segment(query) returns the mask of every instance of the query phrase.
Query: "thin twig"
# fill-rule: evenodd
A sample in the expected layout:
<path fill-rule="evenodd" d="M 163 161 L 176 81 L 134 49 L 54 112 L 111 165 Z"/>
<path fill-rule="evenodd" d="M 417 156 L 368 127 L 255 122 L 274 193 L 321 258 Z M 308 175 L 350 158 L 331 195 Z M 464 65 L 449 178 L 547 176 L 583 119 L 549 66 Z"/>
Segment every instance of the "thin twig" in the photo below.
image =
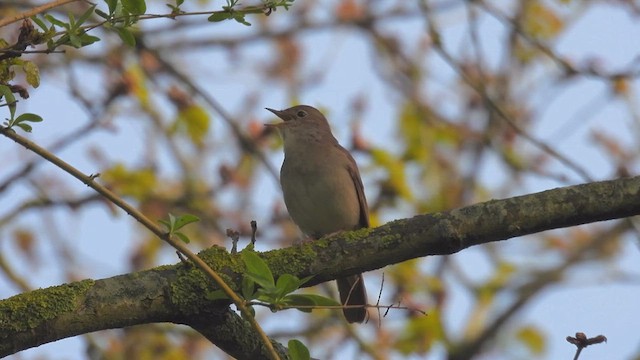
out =
<path fill-rule="evenodd" d="M 0 19 L 0 28 L 5 26 L 13 23 L 30 17 L 50 9 L 70 3 L 75 2 L 80 0 L 56 0 L 49 3 L 44 4 L 33 8 L 29 10 L 11 17 Z"/>
<path fill-rule="evenodd" d="M 493 99 L 488 93 L 482 82 L 473 81 L 472 77 L 463 69 L 458 65 L 451 54 L 445 50 L 440 38 L 440 32 L 436 29 L 431 11 L 427 4 L 423 1 L 421 5 L 427 19 L 428 32 L 432 36 L 434 43 L 434 49 L 453 70 L 464 80 L 467 85 L 480 94 L 485 104 L 512 128 L 517 133 L 523 138 L 548 154 L 578 174 L 586 181 L 593 181 L 592 177 L 588 174 L 586 170 L 545 143 L 529 134 L 522 128 L 508 115 L 504 111 Z"/>
<path fill-rule="evenodd" d="M 5 127 L 0 127 L 0 134 L 5 136 L 40 156 L 74 177 L 103 196 L 108 200 L 123 210 L 158 237 L 166 242 L 183 254 L 199 268 L 222 289 L 225 295 L 229 297 L 259 335 L 265 346 L 270 357 L 275 360 L 279 359 L 278 355 L 269 339 L 255 319 L 245 304 L 245 301 L 238 296 L 215 271 L 212 270 L 203 260 L 190 250 L 180 241 L 176 241 L 170 237 L 167 233 L 138 210 L 105 187 L 97 183 L 94 176 L 85 174 L 35 143 L 19 135 L 12 129 Z"/>

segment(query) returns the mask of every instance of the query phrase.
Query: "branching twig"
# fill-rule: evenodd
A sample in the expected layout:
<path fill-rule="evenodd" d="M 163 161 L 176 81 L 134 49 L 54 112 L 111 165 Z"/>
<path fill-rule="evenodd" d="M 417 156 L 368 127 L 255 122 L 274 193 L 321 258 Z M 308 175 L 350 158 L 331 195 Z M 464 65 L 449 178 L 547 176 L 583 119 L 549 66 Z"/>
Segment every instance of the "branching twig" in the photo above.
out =
<path fill-rule="evenodd" d="M 599 344 L 603 342 L 607 342 L 607 338 L 603 335 L 599 335 L 595 337 L 591 338 L 587 338 L 585 334 L 581 332 L 577 332 L 574 337 L 567 336 L 566 340 L 570 343 L 575 345 L 577 347 L 575 357 L 574 355 L 574 360 L 578 360 L 580 354 L 583 349 L 590 345 Z"/>
<path fill-rule="evenodd" d="M 14 130 L 4 127 L 0 127 L 0 134 L 4 135 L 50 162 L 79 180 L 100 194 L 127 213 L 158 237 L 166 242 L 183 254 L 199 268 L 222 289 L 226 296 L 230 298 L 238 309 L 245 317 L 259 335 L 272 359 L 279 359 L 278 355 L 269 339 L 255 319 L 245 304 L 245 301 L 238 296 L 215 271 L 212 270 L 203 260 L 190 250 L 181 241 L 177 241 L 172 238 L 157 225 L 138 210 L 129 204 L 105 187 L 97 183 L 94 176 L 88 176 L 48 151 L 29 140 L 15 133 Z"/>
<path fill-rule="evenodd" d="M 453 57 L 444 47 L 441 42 L 440 33 L 435 26 L 433 17 L 430 9 L 425 2 L 421 2 L 423 10 L 427 19 L 427 27 L 434 43 L 434 50 L 438 52 L 445 62 L 449 64 L 454 71 L 474 90 L 481 96 L 484 103 L 502 119 L 517 133 L 523 138 L 550 155 L 581 176 L 584 181 L 593 181 L 592 177 L 583 168 L 554 149 L 542 141 L 529 134 L 516 123 L 493 99 L 488 93 L 482 82 L 475 82 L 469 74 L 456 63 Z"/>

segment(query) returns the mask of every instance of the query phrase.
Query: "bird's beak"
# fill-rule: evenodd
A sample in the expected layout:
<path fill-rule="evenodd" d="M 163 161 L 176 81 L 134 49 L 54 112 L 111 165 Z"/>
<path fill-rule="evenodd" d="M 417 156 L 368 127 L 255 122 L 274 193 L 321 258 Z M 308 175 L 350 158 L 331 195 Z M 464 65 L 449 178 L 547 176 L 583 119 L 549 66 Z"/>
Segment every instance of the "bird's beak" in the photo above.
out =
<path fill-rule="evenodd" d="M 267 110 L 271 112 L 277 116 L 282 119 L 283 117 L 283 111 L 281 111 L 269 108 L 264 108 Z"/>
<path fill-rule="evenodd" d="M 280 111 L 269 108 L 264 108 L 267 110 L 271 112 L 284 121 L 287 121 L 284 111 Z M 276 129 L 281 127 L 286 123 L 282 122 L 278 122 L 280 123 L 270 123 L 264 124 L 265 127 L 270 128 L 276 128 Z"/>

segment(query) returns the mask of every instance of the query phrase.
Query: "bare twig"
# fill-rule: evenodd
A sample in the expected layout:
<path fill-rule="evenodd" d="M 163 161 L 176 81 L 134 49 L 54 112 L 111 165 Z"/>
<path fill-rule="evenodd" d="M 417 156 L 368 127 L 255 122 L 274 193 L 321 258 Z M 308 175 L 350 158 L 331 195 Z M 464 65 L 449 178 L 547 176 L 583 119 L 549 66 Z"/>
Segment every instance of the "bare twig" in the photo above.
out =
<path fill-rule="evenodd" d="M 271 342 L 251 313 L 246 305 L 244 300 L 237 295 L 216 272 L 211 269 L 207 264 L 180 241 L 173 240 L 167 233 L 138 210 L 105 187 L 97 183 L 94 176 L 88 176 L 40 146 L 29 140 L 15 133 L 15 131 L 6 127 L 0 127 L 0 134 L 5 136 L 37 154 L 90 187 L 115 205 L 123 210 L 158 237 L 166 242 L 183 254 L 207 275 L 233 302 L 238 309 L 250 323 L 254 329 L 259 335 L 266 348 L 268 353 L 272 359 L 280 359 Z"/>
<path fill-rule="evenodd" d="M 474 81 L 467 71 L 461 68 L 456 62 L 453 57 L 444 47 L 441 42 L 440 33 L 436 28 L 432 13 L 428 5 L 423 1 L 421 5 L 427 19 L 427 28 L 433 39 L 434 45 L 434 50 L 438 52 L 445 62 L 449 64 L 454 71 L 473 89 L 481 96 L 485 104 L 510 126 L 511 128 L 523 138 L 550 155 L 582 177 L 586 181 L 593 181 L 592 177 L 582 167 L 558 152 L 547 144 L 528 133 L 515 122 L 493 99 L 488 93 L 483 83 Z"/>
<path fill-rule="evenodd" d="M 29 10 L 11 17 L 0 19 L 0 28 L 10 24 L 30 17 L 50 9 L 70 3 L 75 2 L 80 0 L 56 0 L 51 2 L 35 7 Z"/>
<path fill-rule="evenodd" d="M 578 360 L 580 354 L 583 349 L 590 345 L 599 344 L 603 342 L 607 342 L 607 338 L 603 335 L 599 335 L 595 337 L 591 338 L 587 338 L 586 334 L 581 332 L 577 332 L 574 337 L 567 336 L 566 340 L 570 343 L 575 345 L 577 349 L 576 348 L 576 353 L 573 360 Z"/>

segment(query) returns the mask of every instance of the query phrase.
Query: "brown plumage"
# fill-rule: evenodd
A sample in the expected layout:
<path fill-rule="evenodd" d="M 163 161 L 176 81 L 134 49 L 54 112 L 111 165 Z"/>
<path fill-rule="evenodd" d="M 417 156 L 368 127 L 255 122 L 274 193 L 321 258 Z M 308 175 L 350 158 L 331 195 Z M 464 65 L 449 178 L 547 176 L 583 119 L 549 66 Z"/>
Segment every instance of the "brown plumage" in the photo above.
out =
<path fill-rule="evenodd" d="M 369 226 L 368 209 L 362 182 L 357 165 L 350 153 L 340 145 L 333 135 L 327 120 L 321 112 L 311 106 L 301 105 L 280 111 L 266 108 L 285 122 L 270 125 L 278 128 L 284 140 L 284 148 L 285 158 L 281 169 L 280 180 L 287 209 L 292 219 L 305 234 L 317 239 L 323 236 L 340 231 L 354 230 Z M 362 274 L 337 279 L 338 288 L 342 304 L 350 306 L 363 306 L 343 309 L 345 318 L 351 323 L 364 321 L 367 313 L 366 309 L 367 297 Z"/>

